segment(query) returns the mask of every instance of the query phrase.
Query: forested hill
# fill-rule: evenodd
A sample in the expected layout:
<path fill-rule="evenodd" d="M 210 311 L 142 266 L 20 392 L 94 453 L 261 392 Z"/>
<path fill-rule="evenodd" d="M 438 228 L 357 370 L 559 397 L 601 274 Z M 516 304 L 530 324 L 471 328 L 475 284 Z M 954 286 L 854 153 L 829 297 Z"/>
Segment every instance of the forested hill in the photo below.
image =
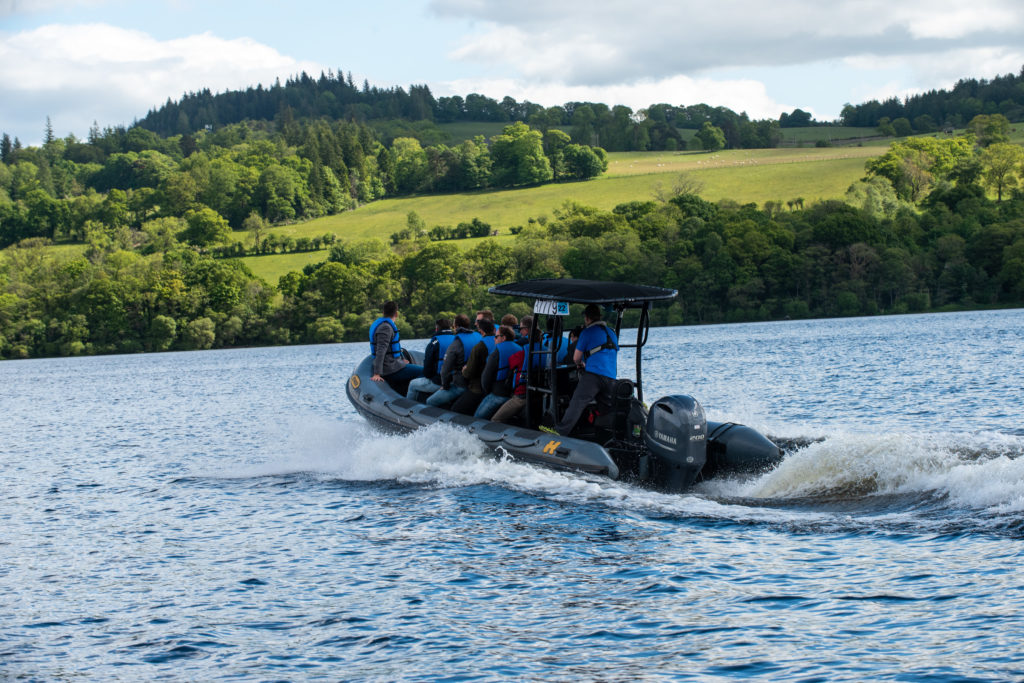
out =
<path fill-rule="evenodd" d="M 961 128 L 978 115 L 1001 114 L 1011 121 L 1024 121 L 1024 66 L 1018 75 L 1008 74 L 990 79 L 962 79 L 950 90 L 933 90 L 902 99 L 892 97 L 881 102 L 873 100 L 857 105 L 846 104 L 841 113 L 842 124 L 849 126 L 873 126 L 902 119 L 907 120 L 916 132 L 927 133 L 942 128 Z"/>
<path fill-rule="evenodd" d="M 407 93 L 402 87 L 383 89 L 364 83 L 361 89 L 352 82 L 351 73 L 347 78 L 340 74 L 322 74 L 315 80 L 304 72 L 282 85 L 279 81 L 269 88 L 257 87 L 214 94 L 208 89 L 186 94 L 177 102 L 169 100 L 162 106 L 150 112 L 137 124 L 162 136 L 182 135 L 244 121 L 274 120 L 281 117 L 308 118 L 351 119 L 362 122 L 383 119 L 432 120 L 437 103 L 427 86 L 412 85 Z M 476 120 L 510 120 L 506 119 L 475 119 Z"/>
<path fill-rule="evenodd" d="M 752 120 L 745 113 L 705 104 L 687 105 L 653 104 L 639 112 L 620 105 L 576 101 L 551 107 L 505 97 L 500 101 L 478 94 L 435 98 L 427 85 L 385 88 L 372 87 L 366 80 L 360 87 L 339 71 L 312 77 L 304 73 L 282 83 L 214 94 L 208 89 L 184 95 L 179 101 L 170 100 L 150 112 L 137 124 L 164 137 L 190 134 L 248 120 L 285 122 L 296 119 L 348 120 L 362 122 L 398 120 L 446 123 L 461 121 L 484 122 L 524 122 L 543 132 L 555 126 L 570 131 L 575 142 L 600 146 L 609 151 L 664 150 L 684 148 L 678 129 L 700 129 L 707 123 L 722 130 L 727 148 L 775 147 L 780 140 L 779 128 L 817 125 L 809 113 L 798 109 L 774 119 Z M 948 127 L 963 127 L 977 114 L 1001 114 L 1011 121 L 1024 120 L 1024 67 L 1019 75 L 1008 74 L 990 80 L 969 78 L 959 81 L 952 90 L 934 90 L 901 100 L 897 97 L 844 106 L 840 120 L 847 126 L 886 128 L 895 123 L 898 135 L 933 132 Z"/>

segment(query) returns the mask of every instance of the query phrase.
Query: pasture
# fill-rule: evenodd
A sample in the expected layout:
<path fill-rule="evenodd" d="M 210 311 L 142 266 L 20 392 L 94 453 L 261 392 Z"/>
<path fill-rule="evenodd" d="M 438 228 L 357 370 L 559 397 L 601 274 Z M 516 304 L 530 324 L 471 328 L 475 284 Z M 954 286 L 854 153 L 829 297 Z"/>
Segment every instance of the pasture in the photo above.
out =
<path fill-rule="evenodd" d="M 548 217 L 567 200 L 607 210 L 625 202 L 651 200 L 660 192 L 670 191 L 681 174 L 701 186 L 700 195 L 710 201 L 729 199 L 744 203 L 804 199 L 805 203 L 842 197 L 849 185 L 863 176 L 865 160 L 881 152 L 878 147 L 851 147 L 847 148 L 791 148 L 722 151 L 714 153 L 678 152 L 610 153 L 608 173 L 594 180 L 503 190 L 490 190 L 459 194 L 404 197 L 373 202 L 355 210 L 310 221 L 271 228 L 272 233 L 298 238 L 334 233 L 342 240 L 381 239 L 388 241 L 391 234 L 404 228 L 410 211 L 420 216 L 429 228 L 438 225 L 453 226 L 477 217 L 499 231 L 497 240 L 512 240 L 509 227 L 526 225 L 530 218 Z M 246 257 L 242 260 L 256 273 L 274 284 L 280 275 L 326 259 L 326 250 L 302 253 Z M 458 240 L 456 244 L 466 249 L 480 240 Z M 246 233 L 235 232 L 238 242 L 250 239 Z"/>

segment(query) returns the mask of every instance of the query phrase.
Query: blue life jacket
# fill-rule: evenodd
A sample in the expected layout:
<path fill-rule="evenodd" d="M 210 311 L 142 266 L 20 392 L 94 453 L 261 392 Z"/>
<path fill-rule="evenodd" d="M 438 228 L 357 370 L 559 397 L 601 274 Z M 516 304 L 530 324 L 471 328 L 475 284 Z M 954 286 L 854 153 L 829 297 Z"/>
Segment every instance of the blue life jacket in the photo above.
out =
<path fill-rule="evenodd" d="M 394 333 L 391 342 L 389 350 L 389 354 L 397 358 L 403 357 L 402 355 L 398 329 L 393 320 L 387 317 L 382 317 L 373 322 L 369 328 L 370 348 L 370 354 L 375 357 L 376 350 L 374 340 L 374 336 L 377 329 L 381 324 L 388 323 L 392 328 Z"/>
<path fill-rule="evenodd" d="M 556 365 L 564 363 L 566 359 L 566 354 L 568 346 L 568 340 L 564 335 L 560 341 L 558 349 L 556 353 Z M 550 333 L 546 332 L 543 336 L 542 343 L 545 349 L 549 348 L 552 341 L 552 337 Z"/>
<path fill-rule="evenodd" d="M 512 355 L 517 352 L 522 351 L 522 349 L 515 341 L 506 341 L 496 345 L 496 349 L 498 353 L 498 368 L 495 377 L 495 382 L 504 382 L 508 376 L 509 368 L 509 360 Z"/>
<path fill-rule="evenodd" d="M 487 349 L 487 355 L 493 352 L 495 348 L 495 338 L 492 334 L 492 336 L 482 337 L 481 341 L 482 341 Z"/>
<path fill-rule="evenodd" d="M 461 341 L 463 346 L 463 355 L 464 353 L 463 364 L 467 361 L 472 348 L 484 338 L 479 333 L 474 331 L 470 331 L 468 332 L 459 332 L 454 335 Z M 460 367 L 457 371 L 461 371 Z"/>
<path fill-rule="evenodd" d="M 581 351 L 586 364 L 586 371 L 614 379 L 618 373 L 616 365 L 618 348 L 617 340 L 614 333 L 600 320 L 584 329 L 577 343 L 577 350 Z"/>
<path fill-rule="evenodd" d="M 435 373 L 440 374 L 446 352 L 449 347 L 456 337 L 453 331 L 448 330 L 440 332 L 433 337 L 438 343 L 437 369 Z"/>
<path fill-rule="evenodd" d="M 527 370 L 532 368 L 543 369 L 547 367 L 549 354 L 547 352 L 538 354 L 537 351 L 546 351 L 548 347 L 546 341 L 532 343 L 525 351 L 527 356 L 524 365 Z"/>

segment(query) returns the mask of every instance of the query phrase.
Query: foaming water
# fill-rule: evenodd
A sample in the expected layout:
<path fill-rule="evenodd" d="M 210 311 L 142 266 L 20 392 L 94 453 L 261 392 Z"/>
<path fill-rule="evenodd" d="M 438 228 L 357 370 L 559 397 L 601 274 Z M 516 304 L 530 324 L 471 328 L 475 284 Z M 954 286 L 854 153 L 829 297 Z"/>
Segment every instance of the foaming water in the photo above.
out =
<path fill-rule="evenodd" d="M 258 464 L 233 467 L 230 472 L 199 475 L 235 478 L 268 477 L 302 474 L 326 483 L 334 481 L 398 483 L 441 488 L 496 486 L 562 503 L 594 504 L 639 514 L 669 515 L 784 525 L 821 525 L 827 522 L 840 531 L 878 523 L 877 513 L 897 514 L 903 528 L 917 520 L 922 530 L 934 531 L 936 512 L 943 509 L 947 515 L 972 510 L 987 512 L 989 517 L 975 520 L 980 528 L 991 528 L 993 517 L 1016 517 L 1024 508 L 1024 439 L 1001 434 L 871 434 L 838 432 L 793 452 L 768 473 L 706 481 L 687 494 L 666 494 L 633 484 L 572 472 L 563 472 L 517 462 L 505 455 L 492 452 L 471 434 L 450 425 L 435 425 L 407 435 L 382 435 L 363 423 L 307 419 L 284 441 L 282 453 Z M 867 521 L 849 517 L 857 511 L 871 516 Z M 958 519 L 957 529 L 963 531 L 963 519 Z"/>
<path fill-rule="evenodd" d="M 2 363 L 0 446 L 5 467 L 0 544 L 0 678 L 105 680 L 721 680 L 742 677 L 777 680 L 1024 680 L 1024 660 L 1012 644 L 1024 640 L 1024 586 L 1019 569 L 1024 540 L 1024 353 L 1024 311 L 654 330 L 644 356 L 647 400 L 678 392 L 696 395 L 712 419 L 738 421 L 783 438 L 789 455 L 772 472 L 702 483 L 684 494 L 667 494 L 620 481 L 529 466 L 489 452 L 471 435 L 447 425 L 402 436 L 378 434 L 356 415 L 343 394 L 349 371 L 366 351 L 357 344 Z M 626 352 L 619 369 L 633 367 Z"/>

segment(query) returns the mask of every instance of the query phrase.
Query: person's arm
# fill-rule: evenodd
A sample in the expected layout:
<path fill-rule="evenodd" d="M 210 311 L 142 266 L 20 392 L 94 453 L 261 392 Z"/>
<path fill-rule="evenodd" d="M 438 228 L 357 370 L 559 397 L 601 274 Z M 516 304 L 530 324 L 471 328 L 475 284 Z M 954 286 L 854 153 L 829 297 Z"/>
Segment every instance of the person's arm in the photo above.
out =
<path fill-rule="evenodd" d="M 479 377 L 483 370 L 486 360 L 487 348 L 482 342 L 478 342 L 471 351 L 465 367 L 462 372 L 463 375 L 468 381 L 475 377 Z"/>
<path fill-rule="evenodd" d="M 385 324 L 381 324 L 377 328 L 374 335 L 375 355 L 374 353 L 373 374 L 370 378 L 374 381 L 385 381 L 382 374 L 385 357 L 390 350 L 391 340 L 393 336 L 393 331 L 389 325 Z"/>
<path fill-rule="evenodd" d="M 432 378 L 437 374 L 437 366 L 439 343 L 436 338 L 430 341 L 427 346 L 425 351 L 423 363 L 423 377 Z"/>
<path fill-rule="evenodd" d="M 462 354 L 462 342 L 457 337 L 449 346 L 446 352 L 441 371 L 441 383 L 442 389 L 449 389 L 451 386 L 451 379 L 452 371 L 456 369 L 457 364 Z"/>
<path fill-rule="evenodd" d="M 481 378 L 481 384 L 484 394 L 492 393 L 493 387 L 499 364 L 499 352 L 496 350 L 487 357 L 486 363 Z"/>

